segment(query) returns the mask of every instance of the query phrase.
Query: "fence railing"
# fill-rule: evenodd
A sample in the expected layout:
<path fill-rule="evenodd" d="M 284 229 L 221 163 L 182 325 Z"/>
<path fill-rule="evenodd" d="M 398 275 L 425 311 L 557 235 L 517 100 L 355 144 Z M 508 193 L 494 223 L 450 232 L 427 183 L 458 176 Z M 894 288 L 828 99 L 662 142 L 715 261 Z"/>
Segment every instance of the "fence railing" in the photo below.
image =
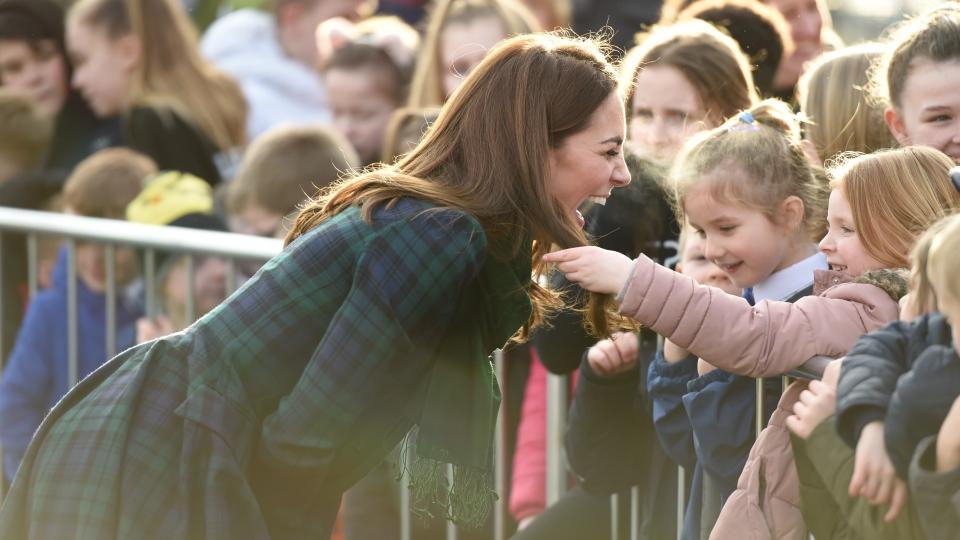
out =
<path fill-rule="evenodd" d="M 48 235 L 63 238 L 67 249 L 68 307 L 68 363 L 70 385 L 78 380 L 77 283 L 76 247 L 78 242 L 93 242 L 104 246 L 107 309 L 106 318 L 107 352 L 115 355 L 117 286 L 115 256 L 117 247 L 132 247 L 143 251 L 144 259 L 143 277 L 146 296 L 144 308 L 148 316 L 156 314 L 157 253 L 181 254 L 187 257 L 187 283 L 193 284 L 194 256 L 218 256 L 227 260 L 226 291 L 229 296 L 237 287 L 238 261 L 264 262 L 277 254 L 282 248 L 280 240 L 243 235 L 165 226 L 157 226 L 28 210 L 0 208 L 0 253 L 13 234 L 25 236 L 30 298 L 38 291 L 38 243 L 41 236 Z M 550 375 L 547 384 L 547 444 L 545 489 L 548 505 L 555 502 L 564 494 L 569 476 L 562 450 L 568 403 L 568 377 Z M 615 540 L 622 537 L 637 539 L 641 491 L 635 487 L 629 492 L 629 511 L 623 512 L 616 495 L 611 497 L 611 538 Z M 498 494 L 506 494 L 510 479 L 506 475 L 508 429 L 503 415 L 508 397 L 504 395 L 497 426 L 496 449 L 496 485 Z M 399 488 L 401 539 L 411 539 L 410 497 L 404 481 Z M 506 497 L 501 496 L 494 510 L 493 540 L 504 540 L 507 536 L 508 510 Z M 819 378 L 830 359 L 818 357 L 788 375 L 798 378 Z M 677 519 L 678 538 L 682 527 L 685 498 L 685 471 L 680 467 L 678 476 Z M 191 287 L 187 294 L 186 321 L 194 320 L 196 307 L 195 292 Z M 502 354 L 498 351 L 494 355 L 497 374 L 502 384 L 506 373 Z M 7 351 L 10 344 L 4 342 L 4 310 L 0 309 L 0 351 Z M 762 412 L 763 381 L 757 380 L 758 412 Z M 449 523 L 446 539 L 457 539 L 457 529 Z M 0 287 L 0 306 L 10 300 L 4 296 L 11 293 Z M 763 426 L 763 414 L 757 414 L 757 433 Z M 0 283 L 3 277 L 0 264 Z"/>

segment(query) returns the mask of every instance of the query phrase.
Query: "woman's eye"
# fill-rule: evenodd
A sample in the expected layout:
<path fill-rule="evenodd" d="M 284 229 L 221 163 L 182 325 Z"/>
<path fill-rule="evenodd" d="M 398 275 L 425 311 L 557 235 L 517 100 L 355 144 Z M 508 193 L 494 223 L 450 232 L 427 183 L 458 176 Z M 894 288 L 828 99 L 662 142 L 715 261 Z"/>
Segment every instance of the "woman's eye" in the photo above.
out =
<path fill-rule="evenodd" d="M 617 150 L 608 150 L 606 154 L 610 157 L 615 157 L 619 155 L 621 153 Z"/>

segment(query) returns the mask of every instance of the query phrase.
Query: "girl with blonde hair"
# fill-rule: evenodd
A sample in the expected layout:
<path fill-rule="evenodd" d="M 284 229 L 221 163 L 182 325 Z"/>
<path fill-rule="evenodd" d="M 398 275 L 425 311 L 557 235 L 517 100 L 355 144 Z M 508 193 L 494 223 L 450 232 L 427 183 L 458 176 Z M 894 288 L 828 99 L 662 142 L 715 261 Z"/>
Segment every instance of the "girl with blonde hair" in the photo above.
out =
<path fill-rule="evenodd" d="M 862 44 L 841 49 L 821 56 L 810 66 L 800 80 L 798 87 L 800 107 L 808 123 L 805 128 L 805 138 L 808 142 L 809 155 L 815 162 L 827 163 L 844 152 L 870 153 L 874 151 L 895 146 L 896 142 L 885 128 L 883 108 L 871 98 L 869 88 L 869 73 L 872 65 L 879 60 L 886 48 L 879 44 Z"/>
<path fill-rule="evenodd" d="M 198 51 L 196 33 L 181 5 L 175 0 L 81 0 L 72 6 L 67 18 L 67 36 L 68 48 L 75 63 L 73 82 L 99 117 L 123 116 L 125 137 L 128 145 L 153 157 L 161 168 L 190 172 L 213 184 L 230 177 L 245 141 L 246 102 L 236 82 L 203 60 Z"/>
<path fill-rule="evenodd" d="M 539 31 L 539 23 L 524 6 L 514 0 L 439 0 L 428 15 L 425 35 L 422 42 L 413 77 L 407 106 L 417 108 L 439 107 L 450 97 L 455 90 L 498 42 L 511 36 Z"/>

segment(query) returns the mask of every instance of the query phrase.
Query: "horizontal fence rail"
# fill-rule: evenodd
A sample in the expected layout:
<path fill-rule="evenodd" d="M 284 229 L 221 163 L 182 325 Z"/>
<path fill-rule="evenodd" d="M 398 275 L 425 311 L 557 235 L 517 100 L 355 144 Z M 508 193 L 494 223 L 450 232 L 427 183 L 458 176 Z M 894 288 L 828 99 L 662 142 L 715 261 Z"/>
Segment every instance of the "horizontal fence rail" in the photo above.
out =
<path fill-rule="evenodd" d="M 105 245 L 107 291 L 106 335 L 108 356 L 116 355 L 116 321 L 117 277 L 115 257 L 117 247 L 131 247 L 143 250 L 144 265 L 142 275 L 145 285 L 145 311 L 150 317 L 156 314 L 157 253 L 185 254 L 188 282 L 192 283 L 196 267 L 195 256 L 214 256 L 226 259 L 226 291 L 228 295 L 237 288 L 238 261 L 267 261 L 282 250 L 282 241 L 275 239 L 230 233 L 165 226 L 159 226 L 30 210 L 0 208 L 0 249 L 11 233 L 26 236 L 27 273 L 29 297 L 38 291 L 38 237 L 49 235 L 64 239 L 68 261 L 68 367 L 71 384 L 77 382 L 77 282 L 76 251 L 78 242 L 93 242 Z M 568 377 L 549 375 L 547 385 L 545 493 L 549 504 L 563 497 L 569 477 L 562 444 L 566 423 L 570 388 Z M 492 540 L 503 540 L 508 537 L 508 501 L 504 494 L 509 490 L 510 480 L 507 475 L 508 435 L 504 413 L 509 396 L 504 393 L 497 425 L 496 448 L 496 488 L 501 495 L 493 514 Z M 629 505 L 619 504 L 617 495 L 611 496 L 611 539 L 638 538 L 642 491 L 636 486 L 628 492 Z M 402 481 L 398 487 L 397 500 L 400 510 L 400 539 L 410 539 L 414 537 L 410 495 L 406 482 Z M 784 389 L 791 379 L 820 379 L 831 357 L 815 357 L 784 377 Z M 676 517 L 678 538 L 682 527 L 689 471 L 678 468 L 678 484 Z M 763 411 L 764 391 L 762 379 L 757 379 L 757 436 L 764 425 Z M 504 388 L 507 372 L 503 353 L 497 350 L 494 354 L 496 374 Z M 187 295 L 186 318 L 190 322 L 196 317 L 196 294 L 191 288 Z M 456 528 L 448 522 L 446 529 L 447 540 L 455 540 L 459 534 Z M 2 339 L 5 320 L 0 312 L 0 345 L 7 349 Z M 0 307 L 5 302 L 10 291 L 0 290 Z"/>

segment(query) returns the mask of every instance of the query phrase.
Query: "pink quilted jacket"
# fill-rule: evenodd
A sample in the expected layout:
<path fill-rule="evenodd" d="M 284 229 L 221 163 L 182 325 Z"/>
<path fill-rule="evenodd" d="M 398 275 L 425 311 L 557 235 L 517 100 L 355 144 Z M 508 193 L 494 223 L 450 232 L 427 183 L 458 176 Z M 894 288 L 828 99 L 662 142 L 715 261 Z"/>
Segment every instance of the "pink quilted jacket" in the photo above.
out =
<path fill-rule="evenodd" d="M 752 307 L 743 299 L 697 283 L 641 256 L 637 259 L 631 276 L 620 295 L 620 311 L 717 367 L 733 373 L 753 377 L 777 375 L 795 369 L 815 355 L 842 356 L 860 336 L 896 319 L 899 312 L 897 300 L 905 293 L 905 281 L 900 273 L 889 271 L 869 273 L 852 282 L 850 277 L 835 271 L 815 270 L 814 296 L 805 297 L 794 303 L 763 301 Z M 799 485 L 787 431 L 784 424 L 806 383 L 799 382 L 791 385 L 784 394 L 768 425 L 752 448 L 736 491 L 726 502 L 710 539 L 806 539 L 806 528 L 799 510 Z"/>

